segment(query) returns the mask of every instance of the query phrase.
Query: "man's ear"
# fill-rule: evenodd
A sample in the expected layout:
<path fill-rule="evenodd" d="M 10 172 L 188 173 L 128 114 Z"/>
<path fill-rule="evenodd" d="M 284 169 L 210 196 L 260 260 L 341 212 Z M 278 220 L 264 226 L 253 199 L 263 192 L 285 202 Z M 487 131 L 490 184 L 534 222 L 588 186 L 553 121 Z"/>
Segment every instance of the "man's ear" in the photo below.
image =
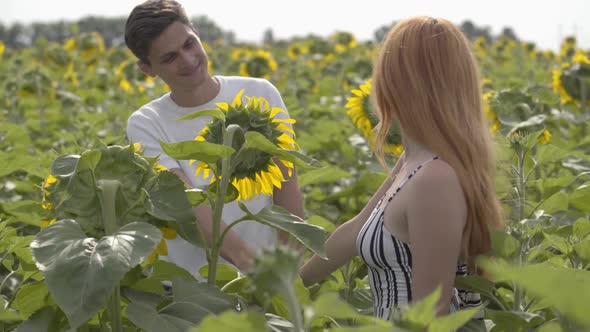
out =
<path fill-rule="evenodd" d="M 157 76 L 153 73 L 152 66 L 146 63 L 141 60 L 138 60 L 137 63 L 138 66 L 142 72 L 148 76 L 153 77 Z"/>

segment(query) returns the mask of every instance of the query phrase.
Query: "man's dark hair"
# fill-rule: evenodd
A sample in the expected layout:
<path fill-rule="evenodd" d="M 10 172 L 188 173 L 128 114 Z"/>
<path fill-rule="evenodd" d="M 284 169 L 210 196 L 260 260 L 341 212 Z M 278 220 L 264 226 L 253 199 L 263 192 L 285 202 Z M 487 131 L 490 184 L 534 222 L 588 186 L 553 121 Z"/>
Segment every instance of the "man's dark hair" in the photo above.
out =
<path fill-rule="evenodd" d="M 172 0 L 148 0 L 133 9 L 128 18 L 125 27 L 125 42 L 127 46 L 136 57 L 144 63 L 149 64 L 148 55 L 152 41 L 158 37 L 168 26 L 177 21 L 191 27 L 194 31 L 195 30 L 182 5 L 176 1 Z"/>

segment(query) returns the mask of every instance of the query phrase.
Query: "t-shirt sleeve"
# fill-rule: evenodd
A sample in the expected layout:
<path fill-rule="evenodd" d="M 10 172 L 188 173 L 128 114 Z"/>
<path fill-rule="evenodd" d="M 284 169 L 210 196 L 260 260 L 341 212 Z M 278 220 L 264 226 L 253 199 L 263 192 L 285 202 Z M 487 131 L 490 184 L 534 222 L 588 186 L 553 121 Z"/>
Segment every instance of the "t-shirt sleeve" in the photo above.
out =
<path fill-rule="evenodd" d="M 141 114 L 135 113 L 128 119 L 126 135 L 130 143 L 140 143 L 144 155 L 148 157 L 159 157 L 158 164 L 167 168 L 168 169 L 181 168 L 177 160 L 174 159 L 167 155 L 162 149 L 160 145 L 161 138 L 157 136 L 157 131 L 151 119 Z"/>

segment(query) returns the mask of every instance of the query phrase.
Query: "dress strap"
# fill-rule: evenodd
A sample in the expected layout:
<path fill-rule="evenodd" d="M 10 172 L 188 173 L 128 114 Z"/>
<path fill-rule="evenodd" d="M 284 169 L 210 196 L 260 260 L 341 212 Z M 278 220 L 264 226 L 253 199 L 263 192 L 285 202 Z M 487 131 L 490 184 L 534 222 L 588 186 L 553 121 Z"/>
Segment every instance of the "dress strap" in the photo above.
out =
<path fill-rule="evenodd" d="M 412 177 L 414 177 L 417 172 L 425 165 L 440 158 L 437 155 L 426 161 L 418 165 L 404 180 L 395 190 L 392 190 L 393 187 L 389 189 L 386 193 L 385 197 L 390 201 L 402 188 Z"/>

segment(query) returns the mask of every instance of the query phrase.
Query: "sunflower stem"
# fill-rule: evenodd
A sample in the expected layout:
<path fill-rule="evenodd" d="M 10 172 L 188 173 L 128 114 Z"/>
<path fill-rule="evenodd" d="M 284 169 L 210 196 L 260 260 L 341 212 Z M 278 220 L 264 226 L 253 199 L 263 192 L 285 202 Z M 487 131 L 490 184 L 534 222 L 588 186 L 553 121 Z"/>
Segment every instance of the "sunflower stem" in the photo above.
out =
<path fill-rule="evenodd" d="M 210 285 L 215 285 L 216 277 L 216 270 L 221 246 L 223 242 L 219 242 L 220 236 L 220 230 L 223 208 L 230 177 L 231 177 L 231 161 L 232 155 L 224 157 L 221 162 L 221 180 L 214 183 L 217 187 L 217 195 L 214 206 L 213 215 L 213 227 L 211 257 L 209 264 L 208 283 Z M 224 131 L 223 145 L 228 146 L 232 146 L 234 136 L 237 131 L 241 130 L 241 127 L 237 125 L 229 125 Z"/>
<path fill-rule="evenodd" d="M 121 183 L 117 180 L 99 180 L 97 184 L 98 195 L 101 206 L 101 217 L 106 235 L 112 235 L 119 229 L 118 225 L 116 211 L 116 195 Z M 111 331 L 116 332 L 122 332 L 122 325 L 120 301 L 120 292 L 119 283 L 116 283 L 113 294 L 108 305 L 108 309 L 110 313 L 111 325 Z"/>

